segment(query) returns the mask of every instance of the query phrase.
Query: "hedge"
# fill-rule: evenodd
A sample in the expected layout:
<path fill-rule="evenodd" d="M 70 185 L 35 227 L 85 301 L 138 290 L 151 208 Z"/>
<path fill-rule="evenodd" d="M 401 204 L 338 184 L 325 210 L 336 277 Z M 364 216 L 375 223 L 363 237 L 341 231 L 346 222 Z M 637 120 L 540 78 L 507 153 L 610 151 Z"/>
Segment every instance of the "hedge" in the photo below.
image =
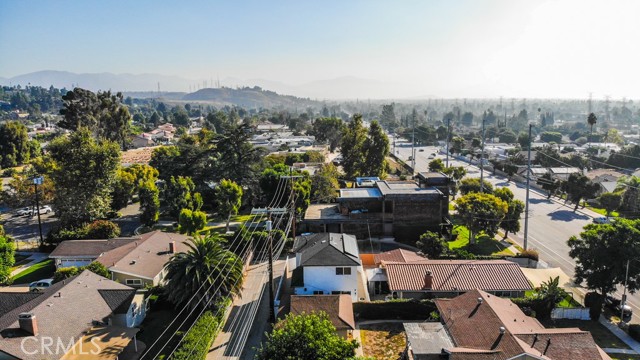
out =
<path fill-rule="evenodd" d="M 180 346 L 175 352 L 172 357 L 173 360 L 186 360 L 191 359 L 200 360 L 204 360 L 209 352 L 210 347 L 219 332 L 226 310 L 232 300 L 226 299 L 217 306 L 218 311 L 214 314 L 210 311 L 206 311 L 196 322 L 184 337 Z"/>
<path fill-rule="evenodd" d="M 427 320 L 432 318 L 432 312 L 437 311 L 434 301 L 428 299 L 418 300 L 395 299 L 390 301 L 358 302 L 354 304 L 354 314 L 358 320 L 390 320 L 394 319 L 411 320 Z"/>

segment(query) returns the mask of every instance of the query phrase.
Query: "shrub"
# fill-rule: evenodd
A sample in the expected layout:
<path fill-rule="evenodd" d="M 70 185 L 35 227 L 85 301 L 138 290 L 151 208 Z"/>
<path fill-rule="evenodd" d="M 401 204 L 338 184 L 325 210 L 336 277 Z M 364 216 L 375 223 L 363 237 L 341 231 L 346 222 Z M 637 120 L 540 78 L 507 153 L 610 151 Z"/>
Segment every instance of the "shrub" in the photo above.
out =
<path fill-rule="evenodd" d="M 634 339 L 637 341 L 640 341 L 640 324 L 631 324 L 633 325 L 629 325 L 628 330 L 629 335 Z"/>
<path fill-rule="evenodd" d="M 109 271 L 102 263 L 95 261 L 93 261 L 93 262 L 86 266 L 78 270 L 81 271 L 85 269 L 86 269 L 100 276 L 108 278 L 109 276 Z"/>
<path fill-rule="evenodd" d="M 70 267 L 60 268 L 56 270 L 53 277 L 54 281 L 54 282 L 58 282 L 76 275 L 79 274 L 80 270 L 77 267 L 73 266 L 75 267 Z"/>
<path fill-rule="evenodd" d="M 97 220 L 86 226 L 87 230 L 87 239 L 109 239 L 117 237 L 120 235 L 120 229 L 118 225 L 111 221 L 105 220 Z"/>
<path fill-rule="evenodd" d="M 192 211 L 188 209 L 181 209 L 179 216 L 179 226 L 180 232 L 189 234 L 193 234 L 199 230 L 203 229 L 207 223 L 207 218 L 205 213 L 200 211 Z"/>
<path fill-rule="evenodd" d="M 539 259 L 539 254 L 537 250 L 531 249 L 526 249 L 528 250 L 524 250 L 517 255 L 515 256 L 518 258 L 526 258 L 536 261 L 540 260 Z"/>
<path fill-rule="evenodd" d="M 218 333 L 220 324 L 224 315 L 224 310 L 230 303 L 230 299 L 225 299 L 215 307 L 217 310 L 215 314 L 210 311 L 206 311 L 196 322 L 184 337 L 181 344 L 172 357 L 175 360 L 204 359 L 209 351 L 211 344 L 215 339 Z"/>

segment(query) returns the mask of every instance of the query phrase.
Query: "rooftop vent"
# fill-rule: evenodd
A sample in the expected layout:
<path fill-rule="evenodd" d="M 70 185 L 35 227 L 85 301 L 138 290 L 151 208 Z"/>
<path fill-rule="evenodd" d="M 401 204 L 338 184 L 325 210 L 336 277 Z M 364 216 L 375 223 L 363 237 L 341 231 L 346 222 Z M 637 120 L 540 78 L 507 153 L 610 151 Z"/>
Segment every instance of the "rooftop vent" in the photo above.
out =
<path fill-rule="evenodd" d="M 136 264 L 136 260 L 132 260 L 130 263 L 130 265 L 135 265 Z"/>
<path fill-rule="evenodd" d="M 499 329 L 499 331 L 501 335 L 505 334 L 506 330 L 506 328 L 501 326 Z"/>
<path fill-rule="evenodd" d="M 483 298 L 482 297 L 478 297 L 477 299 L 477 303 L 480 304 L 484 303 L 483 302 Z"/>

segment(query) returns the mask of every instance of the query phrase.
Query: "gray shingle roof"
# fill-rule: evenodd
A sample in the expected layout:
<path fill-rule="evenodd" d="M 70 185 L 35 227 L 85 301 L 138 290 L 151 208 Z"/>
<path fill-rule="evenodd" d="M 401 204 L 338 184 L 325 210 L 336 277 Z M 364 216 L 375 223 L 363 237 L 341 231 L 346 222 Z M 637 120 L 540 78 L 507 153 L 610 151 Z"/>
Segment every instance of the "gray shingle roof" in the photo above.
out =
<path fill-rule="evenodd" d="M 16 293 L 12 292 L 10 293 L 0 292 L 0 317 L 9 312 L 38 297 L 43 294 L 38 292 L 20 293 Z"/>
<path fill-rule="evenodd" d="M 301 260 L 300 265 L 305 266 L 356 266 L 361 265 L 356 239 L 353 235 L 333 233 L 321 233 L 308 236 L 297 237 L 294 246 L 294 251 L 301 254 Z"/>
<path fill-rule="evenodd" d="M 49 256 L 51 258 L 74 257 L 83 256 L 97 258 L 103 253 L 135 241 L 135 238 L 114 238 L 116 239 L 100 240 L 67 240 L 60 243 Z"/>

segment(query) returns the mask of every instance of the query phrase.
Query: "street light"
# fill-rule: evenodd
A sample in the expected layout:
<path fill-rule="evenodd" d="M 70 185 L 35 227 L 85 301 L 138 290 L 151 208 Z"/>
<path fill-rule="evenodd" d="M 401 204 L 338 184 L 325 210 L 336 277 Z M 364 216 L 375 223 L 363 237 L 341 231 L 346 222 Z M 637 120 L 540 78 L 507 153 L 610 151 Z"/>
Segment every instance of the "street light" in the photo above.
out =
<path fill-rule="evenodd" d="M 35 192 L 36 206 L 36 210 L 38 221 L 40 240 L 40 247 L 44 244 L 42 232 L 41 221 L 39 205 L 38 186 L 43 184 L 44 177 L 40 176 L 35 176 L 33 179 L 34 188 Z"/>

